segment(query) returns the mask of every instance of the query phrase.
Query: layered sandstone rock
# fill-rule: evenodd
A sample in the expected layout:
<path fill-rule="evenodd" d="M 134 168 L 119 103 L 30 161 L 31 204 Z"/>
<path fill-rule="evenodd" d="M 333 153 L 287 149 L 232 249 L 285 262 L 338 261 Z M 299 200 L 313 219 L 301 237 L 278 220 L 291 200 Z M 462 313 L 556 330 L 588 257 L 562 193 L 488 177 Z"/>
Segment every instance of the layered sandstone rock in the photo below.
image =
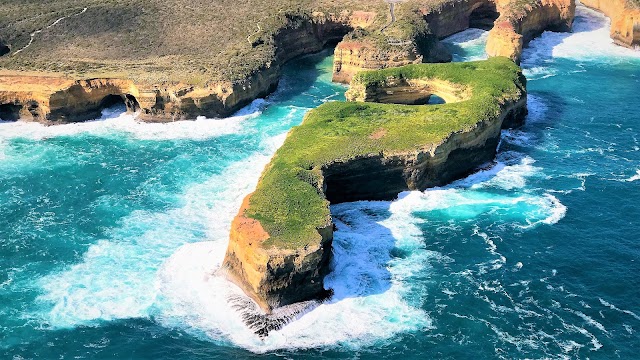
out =
<path fill-rule="evenodd" d="M 102 109 L 120 97 L 130 111 L 139 111 L 141 120 L 152 121 L 170 121 L 186 119 L 194 119 L 198 116 L 223 117 L 230 115 L 255 99 L 266 96 L 276 88 L 281 72 L 281 66 L 294 57 L 320 51 L 330 42 L 336 42 L 356 26 L 367 26 L 372 23 L 375 13 L 356 11 L 341 13 L 337 15 L 314 13 L 312 17 L 290 16 L 286 25 L 265 39 L 259 36 L 250 39 L 257 43 L 271 41 L 277 44 L 273 62 L 266 64 L 242 81 L 214 81 L 201 86 L 191 85 L 186 83 L 156 84 L 126 79 L 103 78 L 83 79 L 66 78 L 56 74 L 43 74 L 0 73 L 0 118 L 7 120 L 21 119 L 49 123 L 74 122 L 98 117 Z"/>
<path fill-rule="evenodd" d="M 141 94 L 131 81 L 116 79 L 106 79 L 72 80 L 59 77 L 29 76 L 3 76 L 0 85 L 0 108 L 5 109 L 0 113 L 0 117 L 6 120 L 12 120 L 23 119 L 44 122 L 52 120 L 66 122 L 84 120 L 97 117 L 105 106 L 119 98 L 132 111 L 136 111 L 138 107 L 137 98 L 142 98 Z"/>
<path fill-rule="evenodd" d="M 248 195 L 244 200 L 239 212 L 232 223 L 229 244 L 225 258 L 224 266 L 230 279 L 235 283 L 263 309 L 267 312 L 274 308 L 298 302 L 326 297 L 331 293 L 323 288 L 323 280 L 329 271 L 329 265 L 333 235 L 333 224 L 329 218 L 323 226 L 317 228 L 317 241 L 308 246 L 292 249 L 267 247 L 263 244 L 272 236 L 266 232 L 259 221 L 246 216 L 246 212 L 252 195 Z M 300 286 L 291 286 L 296 283 Z"/>
<path fill-rule="evenodd" d="M 634 48 L 640 47 L 640 5 L 634 4 L 629 0 L 581 0 L 581 3 L 589 7 L 602 12 L 611 19 L 611 37 L 616 44 L 627 47 Z"/>
<path fill-rule="evenodd" d="M 504 4 L 503 8 L 506 12 L 497 19 L 496 24 L 490 32 L 487 42 L 486 51 L 489 56 L 506 56 L 519 63 L 523 48 L 534 38 L 546 30 L 555 31 L 570 31 L 572 26 L 575 14 L 575 0 L 541 0 L 531 4 L 516 7 L 513 2 Z"/>
<path fill-rule="evenodd" d="M 502 127 L 520 126 L 526 114 L 526 93 L 524 76 L 512 62 L 502 57 L 485 62 L 464 64 L 418 65 L 427 68 L 405 67 L 374 75 L 379 81 L 362 81 L 358 74 L 347 94 L 347 98 L 358 103 L 328 103 L 309 113 L 302 125 L 291 131 L 285 143 L 266 168 L 255 192 L 247 197 L 232 224 L 230 240 L 223 267 L 232 279 L 266 312 L 281 306 L 327 296 L 329 290 L 323 288 L 323 277 L 328 272 L 333 228 L 329 204 L 362 200 L 392 200 L 403 190 L 420 190 L 445 184 L 468 174 L 475 168 L 494 159 Z M 411 120 L 411 110 L 405 106 L 389 105 L 367 107 L 366 103 L 377 102 L 399 104 L 422 103 L 433 93 L 452 103 L 457 101 L 462 106 L 443 105 L 421 114 L 419 120 Z M 486 77 L 491 84 L 500 83 L 504 93 L 497 96 L 489 94 L 479 78 Z M 433 132 L 441 131 L 442 124 L 434 123 L 435 127 L 430 128 L 432 121 L 443 121 L 457 125 L 434 138 Z M 341 132 L 333 132 L 338 123 L 351 121 L 355 124 L 340 126 Z M 435 66 L 448 66 L 440 69 L 450 77 L 440 76 Z M 468 79 L 469 84 L 456 82 L 460 75 Z M 456 120 L 450 116 L 464 116 L 463 124 Z M 398 123 L 421 128 L 403 129 Z M 320 136 L 326 132 L 334 134 L 328 137 Z M 389 116 L 389 123 L 379 121 Z M 319 143 L 312 139 L 325 139 Z M 402 137 L 412 138 L 405 142 Z M 433 74 L 424 77 L 418 74 Z"/>

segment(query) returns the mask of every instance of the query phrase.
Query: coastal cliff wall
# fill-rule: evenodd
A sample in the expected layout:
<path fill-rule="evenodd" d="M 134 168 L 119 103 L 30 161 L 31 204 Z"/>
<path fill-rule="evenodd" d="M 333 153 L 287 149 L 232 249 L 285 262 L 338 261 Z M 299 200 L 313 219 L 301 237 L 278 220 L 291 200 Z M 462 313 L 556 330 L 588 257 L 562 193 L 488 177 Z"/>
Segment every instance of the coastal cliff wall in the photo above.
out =
<path fill-rule="evenodd" d="M 337 46 L 334 59 L 334 81 L 348 83 L 357 71 L 380 69 L 422 62 L 446 62 L 451 60 L 451 56 L 438 40 L 472 27 L 482 28 L 490 31 L 486 49 L 488 56 L 506 56 L 519 63 L 523 47 L 532 39 L 546 30 L 561 31 L 570 31 L 575 13 L 575 0 L 543 0 L 523 2 L 512 0 L 461 0 L 444 2 L 438 7 L 415 5 L 415 11 L 421 15 L 426 32 L 415 32 L 413 37 L 398 41 L 386 38 L 387 44 L 379 40 L 380 34 L 376 35 L 378 42 L 370 41 L 371 36 L 347 38 Z M 413 6 L 410 1 L 401 6 Z"/>
<path fill-rule="evenodd" d="M 519 63 L 523 48 L 533 39 L 546 30 L 555 31 L 570 31 L 572 26 L 575 14 L 575 0 L 541 0 L 535 4 L 511 11 L 508 16 L 502 16 L 496 20 L 496 24 L 490 31 L 486 47 L 486 51 L 489 56 L 506 56 Z"/>
<path fill-rule="evenodd" d="M 224 266 L 227 276 L 258 304 L 262 309 L 268 312 L 277 307 L 313 299 L 319 299 L 329 296 L 330 292 L 324 289 L 323 280 L 329 271 L 329 263 L 331 256 L 331 246 L 333 239 L 333 224 L 329 218 L 324 225 L 317 228 L 317 240 L 312 245 L 293 249 L 270 248 L 262 246 L 271 236 L 263 227 L 260 221 L 251 218 L 246 215 L 252 193 L 245 198 L 238 214 L 232 222 L 229 245 L 225 257 Z"/>
<path fill-rule="evenodd" d="M 281 65 L 298 56 L 320 51 L 329 43 L 338 41 L 355 26 L 365 26 L 373 20 L 373 13 L 355 11 L 337 16 L 317 13 L 310 17 L 296 16 L 287 17 L 287 24 L 275 33 L 264 38 L 259 37 L 254 40 L 258 43 L 269 41 L 275 43 L 274 61 L 265 65 L 241 81 L 218 81 L 199 86 L 184 84 L 156 85 L 124 79 L 104 78 L 75 80 L 44 75 L 40 76 L 15 74 L 4 76 L 0 88 L 0 116 L 7 121 L 20 119 L 48 123 L 57 123 L 81 121 L 98 117 L 105 106 L 116 97 L 120 97 L 130 111 L 139 111 L 139 117 L 146 121 L 172 121 L 186 119 L 194 119 L 198 116 L 217 117 L 228 116 L 257 98 L 264 97 L 276 89 L 281 73 Z"/>
<path fill-rule="evenodd" d="M 129 111 L 138 111 L 139 105 L 136 98 L 144 98 L 132 81 L 117 79 L 92 79 L 75 81 L 57 77 L 25 76 L 4 77 L 0 87 L 0 107 L 6 110 L 0 112 L 0 117 L 6 120 L 16 120 L 20 118 L 26 120 L 46 122 L 52 119 L 62 122 L 70 122 L 99 117 L 102 109 L 117 102 L 124 103 Z"/>
<path fill-rule="evenodd" d="M 502 128 L 513 127 L 521 124 L 526 114 L 526 97 L 514 102 L 505 103 L 498 118 L 479 123 L 472 129 L 455 133 L 440 144 L 434 146 L 430 149 L 408 153 L 373 155 L 362 157 L 345 162 L 339 161 L 328 164 L 322 170 L 324 181 L 326 199 L 332 203 L 350 202 L 364 200 L 394 200 L 401 191 L 414 190 L 422 191 L 428 188 L 445 185 L 468 174 L 480 166 L 494 159 Z"/>
<path fill-rule="evenodd" d="M 640 47 L 640 6 L 632 4 L 627 0 L 581 0 L 581 4 L 601 12 L 611 19 L 611 37 L 616 44 L 627 47 L 634 48 Z"/>

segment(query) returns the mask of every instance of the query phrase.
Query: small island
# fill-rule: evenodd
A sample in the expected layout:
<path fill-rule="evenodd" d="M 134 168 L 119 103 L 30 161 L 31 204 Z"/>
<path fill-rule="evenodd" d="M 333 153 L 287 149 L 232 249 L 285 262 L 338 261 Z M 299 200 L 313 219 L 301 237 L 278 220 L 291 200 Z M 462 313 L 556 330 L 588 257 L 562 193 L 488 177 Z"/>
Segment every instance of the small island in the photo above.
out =
<path fill-rule="evenodd" d="M 347 95 L 349 101 L 327 103 L 309 112 L 301 125 L 292 129 L 285 142 L 266 167 L 254 192 L 247 197 L 232 224 L 229 245 L 223 265 L 231 279 L 237 284 L 265 311 L 302 301 L 326 298 L 330 290 L 324 289 L 323 278 L 328 273 L 334 227 L 329 206 L 341 202 L 364 200 L 391 200 L 404 190 L 423 190 L 429 187 L 440 186 L 467 175 L 479 166 L 493 160 L 500 137 L 500 129 L 521 125 L 527 112 L 526 80 L 518 66 L 507 57 L 496 57 L 485 61 L 461 63 L 411 65 L 383 70 L 361 72 L 354 77 Z M 446 104 L 430 105 L 429 100 L 434 94 L 445 100 Z"/>

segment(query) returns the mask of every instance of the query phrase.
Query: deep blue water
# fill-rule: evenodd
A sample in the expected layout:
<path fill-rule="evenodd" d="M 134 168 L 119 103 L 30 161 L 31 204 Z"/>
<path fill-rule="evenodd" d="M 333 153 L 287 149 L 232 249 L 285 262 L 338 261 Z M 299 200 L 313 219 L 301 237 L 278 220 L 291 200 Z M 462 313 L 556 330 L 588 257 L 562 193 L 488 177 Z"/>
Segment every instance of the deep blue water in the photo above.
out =
<path fill-rule="evenodd" d="M 336 292 L 335 300 L 319 307 L 262 341 L 244 327 L 225 299 L 237 290 L 214 274 L 224 255 L 230 223 L 243 197 L 253 189 L 261 171 L 290 127 L 300 123 L 305 112 L 325 101 L 343 99 L 344 87 L 330 83 L 331 59 L 326 53 L 291 62 L 276 94 L 256 102 L 232 119 L 143 125 L 115 109 L 96 122 L 52 127 L 17 123 L 0 123 L 0 302 L 0 358 L 127 358 L 136 359 L 321 358 L 495 359 L 553 358 L 634 359 L 640 350 L 640 206 L 640 54 L 611 45 L 605 19 L 580 8 L 574 34 L 545 33 L 525 51 L 523 67 L 528 78 L 530 116 L 522 129 L 505 131 L 496 163 L 491 167 L 444 188 L 405 193 L 395 202 L 363 202 L 333 206 L 338 225 L 334 247 L 333 273 L 325 280 Z M 452 39 L 457 61 L 481 58 L 485 34 L 471 30 Z"/>

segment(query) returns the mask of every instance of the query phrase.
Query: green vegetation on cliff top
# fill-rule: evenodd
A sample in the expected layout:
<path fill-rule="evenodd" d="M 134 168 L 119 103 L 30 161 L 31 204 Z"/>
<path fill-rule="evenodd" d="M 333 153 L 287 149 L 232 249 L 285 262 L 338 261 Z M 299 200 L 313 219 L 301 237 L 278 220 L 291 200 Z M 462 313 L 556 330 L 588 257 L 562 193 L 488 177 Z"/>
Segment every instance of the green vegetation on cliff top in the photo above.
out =
<path fill-rule="evenodd" d="M 246 215 L 259 221 L 270 235 L 265 247 L 295 248 L 320 241 L 317 229 L 330 224 L 329 205 L 318 186 L 322 180 L 322 167 L 336 161 L 347 161 L 358 156 L 373 154 L 389 154 L 414 151 L 427 148 L 440 143 L 453 133 L 474 127 L 478 122 L 500 116 L 501 105 L 522 95 L 525 81 L 518 66 L 506 58 L 493 58 L 486 61 L 462 63 L 410 65 L 398 68 L 358 73 L 352 82 L 352 89 L 373 86 L 383 86 L 387 78 L 422 79 L 437 79 L 471 87 L 472 94 L 469 100 L 441 105 L 426 105 L 420 106 L 355 102 L 329 102 L 309 112 L 301 125 L 291 130 L 284 144 L 276 153 L 271 162 L 266 168 L 252 197 Z M 371 136 L 377 133 L 385 136 Z"/>

